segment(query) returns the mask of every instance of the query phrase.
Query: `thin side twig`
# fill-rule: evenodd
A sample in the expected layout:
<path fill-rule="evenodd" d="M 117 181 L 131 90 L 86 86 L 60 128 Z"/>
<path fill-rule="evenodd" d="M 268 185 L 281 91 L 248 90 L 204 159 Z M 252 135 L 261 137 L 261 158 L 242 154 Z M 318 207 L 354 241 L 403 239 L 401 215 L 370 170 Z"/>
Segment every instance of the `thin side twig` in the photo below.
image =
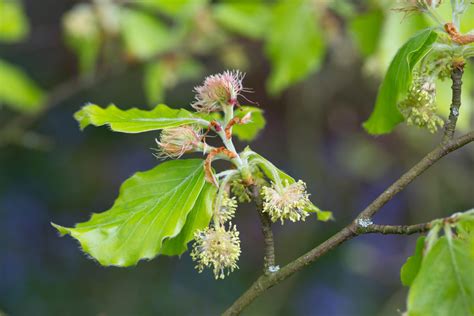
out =
<path fill-rule="evenodd" d="M 369 226 L 359 230 L 361 234 L 371 234 L 375 233 L 388 235 L 389 234 L 410 235 L 418 233 L 423 233 L 429 231 L 432 225 L 430 221 L 426 223 L 422 223 L 413 225 L 381 225 L 373 224 Z"/>

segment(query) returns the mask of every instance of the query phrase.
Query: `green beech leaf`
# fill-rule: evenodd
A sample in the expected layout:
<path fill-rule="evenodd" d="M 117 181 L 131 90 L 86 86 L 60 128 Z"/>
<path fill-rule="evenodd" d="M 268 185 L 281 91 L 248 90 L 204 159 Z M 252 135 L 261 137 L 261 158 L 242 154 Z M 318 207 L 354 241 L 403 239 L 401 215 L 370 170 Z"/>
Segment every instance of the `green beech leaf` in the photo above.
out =
<path fill-rule="evenodd" d="M 0 0 L 0 41 L 7 42 L 16 42 L 24 39 L 29 31 L 29 27 L 27 19 L 25 15 L 20 1 L 16 0 Z"/>
<path fill-rule="evenodd" d="M 388 71 L 380 87 L 374 110 L 369 118 L 364 124 L 364 128 L 371 134 L 381 134 L 390 132 L 397 124 L 403 121 L 403 116 L 398 110 L 397 105 L 400 100 L 407 91 L 411 82 L 412 73 L 415 66 L 427 53 L 437 38 L 437 33 L 431 29 L 427 29 L 418 33 L 406 42 L 399 50 L 390 64 Z"/>
<path fill-rule="evenodd" d="M 290 176 L 278 168 L 269 161 L 262 156 L 254 152 L 249 156 L 249 162 L 253 163 L 259 167 L 267 178 L 274 182 L 278 178 L 283 182 L 288 182 L 288 184 L 296 183 L 295 179 Z M 313 204 L 312 204 L 304 211 L 316 213 L 317 219 L 324 222 L 333 219 L 333 214 L 329 211 L 323 211 Z"/>
<path fill-rule="evenodd" d="M 271 20 L 267 30 L 268 34 L 265 46 L 265 51 L 272 64 L 272 71 L 268 80 L 267 85 L 270 92 L 274 94 L 278 93 L 289 86 L 305 78 L 311 73 L 319 68 L 325 51 L 325 44 L 323 34 L 318 25 L 313 6 L 306 1 L 298 0 L 287 0 L 279 2 L 273 9 Z"/>
<path fill-rule="evenodd" d="M 2 60 L 0 60 L 0 104 L 5 104 L 16 110 L 29 113 L 37 111 L 41 106 L 44 96 L 43 92 L 36 84 L 33 80 L 29 78 L 27 74 L 17 67 Z"/>
<path fill-rule="evenodd" d="M 186 222 L 181 231 L 177 236 L 167 240 L 163 243 L 163 247 L 161 253 L 165 255 L 180 255 L 187 250 L 187 244 L 194 239 L 194 233 L 198 230 L 203 229 L 209 225 L 213 211 L 212 206 L 217 192 L 217 188 L 209 183 L 206 182 L 193 208 L 186 219 Z"/>
<path fill-rule="evenodd" d="M 295 179 L 278 168 L 272 163 L 259 154 L 253 152 L 249 157 L 249 162 L 255 163 L 262 171 L 266 177 L 272 181 L 276 181 L 277 177 L 279 177 L 281 181 L 288 181 L 289 184 L 295 183 Z"/>
<path fill-rule="evenodd" d="M 240 125 L 241 124 L 235 124 L 232 130 L 233 134 L 242 141 L 251 141 L 255 139 L 259 133 L 265 126 L 266 122 L 263 114 L 263 110 L 259 108 L 250 106 L 243 106 L 235 112 L 235 116 L 242 118 L 249 113 L 251 113 L 251 120 L 249 123 Z"/>
<path fill-rule="evenodd" d="M 147 59 L 164 52 L 173 47 L 176 42 L 169 28 L 157 18 L 137 10 L 127 9 L 121 10 L 122 34 L 126 49 L 133 56 L 140 59 Z"/>
<path fill-rule="evenodd" d="M 400 274 L 401 280 L 403 285 L 410 286 L 413 282 L 419 271 L 423 257 L 423 252 L 425 241 L 425 237 L 423 236 L 418 238 L 416 245 L 416 249 L 414 255 L 409 257 L 404 265 L 402 266 Z"/>
<path fill-rule="evenodd" d="M 474 315 L 474 253 L 471 248 L 474 246 L 474 238 L 466 239 L 454 238 L 450 241 L 446 236 L 439 238 L 423 260 L 421 267 L 410 288 L 408 299 L 408 316 L 443 316 L 448 315 L 465 316 Z"/>
<path fill-rule="evenodd" d="M 228 29 L 241 35 L 254 39 L 258 39 L 262 38 L 267 30 L 270 17 L 270 8 L 264 3 L 253 2 L 249 3 L 241 2 L 229 2 L 227 3 L 221 3 L 214 6 L 214 16 L 219 23 Z"/>
<path fill-rule="evenodd" d="M 197 124 L 207 128 L 209 122 L 199 117 L 184 109 L 172 109 L 165 105 L 161 104 L 149 111 L 141 110 L 134 108 L 127 110 L 122 110 L 113 105 L 109 106 L 105 109 L 93 104 L 90 104 L 85 106 L 80 110 L 74 114 L 75 119 L 80 123 L 81 130 L 90 125 L 99 126 L 108 125 L 114 131 L 128 133 L 137 133 L 190 124 Z"/>
<path fill-rule="evenodd" d="M 111 209 L 102 213 L 94 214 L 89 221 L 77 224 L 73 229 L 53 224 L 62 235 L 68 234 L 79 241 L 83 250 L 94 258 L 102 265 L 127 266 L 135 265 L 140 259 L 152 259 L 161 252 L 163 242 L 168 238 L 172 238 L 178 235 L 185 224 L 186 219 L 193 208 L 205 183 L 203 167 L 203 161 L 199 159 L 166 161 L 151 170 L 137 173 L 123 183 L 118 197 Z"/>

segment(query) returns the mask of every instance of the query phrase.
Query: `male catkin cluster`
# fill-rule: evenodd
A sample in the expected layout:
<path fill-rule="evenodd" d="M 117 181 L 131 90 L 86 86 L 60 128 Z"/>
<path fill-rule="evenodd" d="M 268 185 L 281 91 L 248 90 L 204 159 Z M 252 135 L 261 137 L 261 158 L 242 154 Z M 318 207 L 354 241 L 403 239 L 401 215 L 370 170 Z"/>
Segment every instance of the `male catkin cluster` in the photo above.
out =
<path fill-rule="evenodd" d="M 216 279 L 224 279 L 226 275 L 238 268 L 237 262 L 240 256 L 241 251 L 240 246 L 239 232 L 237 230 L 235 225 L 229 224 L 229 228 L 227 231 L 224 226 L 208 227 L 195 233 L 195 241 L 191 255 L 192 259 L 198 263 L 196 267 L 200 273 L 207 267 L 212 268 L 214 274 Z"/>
<path fill-rule="evenodd" d="M 306 210 L 307 210 L 310 204 L 309 195 L 306 191 L 306 184 L 300 180 L 290 185 L 286 179 L 283 184 L 279 185 L 273 183 L 271 187 L 262 187 L 263 208 L 263 212 L 268 213 L 273 222 L 280 220 L 283 225 L 284 220 L 288 219 L 293 222 L 300 221 L 300 220 L 304 221 L 309 214 Z"/>
<path fill-rule="evenodd" d="M 437 115 L 436 94 L 436 86 L 433 78 L 428 76 L 422 76 L 415 74 L 415 77 L 409 90 L 407 96 L 398 106 L 408 125 L 412 125 L 428 129 L 431 133 L 435 133 L 438 129 L 444 125 L 444 121 Z"/>

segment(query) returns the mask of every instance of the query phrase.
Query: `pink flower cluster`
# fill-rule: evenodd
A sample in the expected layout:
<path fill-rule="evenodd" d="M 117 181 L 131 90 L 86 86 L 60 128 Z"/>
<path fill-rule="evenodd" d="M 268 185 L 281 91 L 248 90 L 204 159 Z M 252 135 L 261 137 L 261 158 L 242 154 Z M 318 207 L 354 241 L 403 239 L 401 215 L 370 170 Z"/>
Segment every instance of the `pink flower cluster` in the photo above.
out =
<path fill-rule="evenodd" d="M 205 80 L 203 85 L 195 87 L 194 91 L 196 92 L 195 101 L 191 104 L 197 111 L 209 113 L 221 110 L 225 106 L 234 106 L 238 104 L 237 98 L 243 92 L 249 92 L 247 89 L 243 88 L 242 81 L 245 75 L 239 71 L 233 70 L 235 71 L 226 71 L 220 74 L 208 76 Z"/>

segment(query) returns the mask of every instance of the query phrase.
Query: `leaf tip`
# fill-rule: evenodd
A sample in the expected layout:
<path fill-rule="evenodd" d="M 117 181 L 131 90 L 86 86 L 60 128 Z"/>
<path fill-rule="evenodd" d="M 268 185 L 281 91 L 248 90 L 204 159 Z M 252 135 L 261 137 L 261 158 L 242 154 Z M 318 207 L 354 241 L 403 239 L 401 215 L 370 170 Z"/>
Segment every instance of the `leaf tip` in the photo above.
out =
<path fill-rule="evenodd" d="M 55 228 L 56 228 L 60 235 L 61 236 L 63 236 L 70 233 L 70 230 L 67 228 L 59 225 L 52 222 L 50 222 L 51 225 Z"/>

